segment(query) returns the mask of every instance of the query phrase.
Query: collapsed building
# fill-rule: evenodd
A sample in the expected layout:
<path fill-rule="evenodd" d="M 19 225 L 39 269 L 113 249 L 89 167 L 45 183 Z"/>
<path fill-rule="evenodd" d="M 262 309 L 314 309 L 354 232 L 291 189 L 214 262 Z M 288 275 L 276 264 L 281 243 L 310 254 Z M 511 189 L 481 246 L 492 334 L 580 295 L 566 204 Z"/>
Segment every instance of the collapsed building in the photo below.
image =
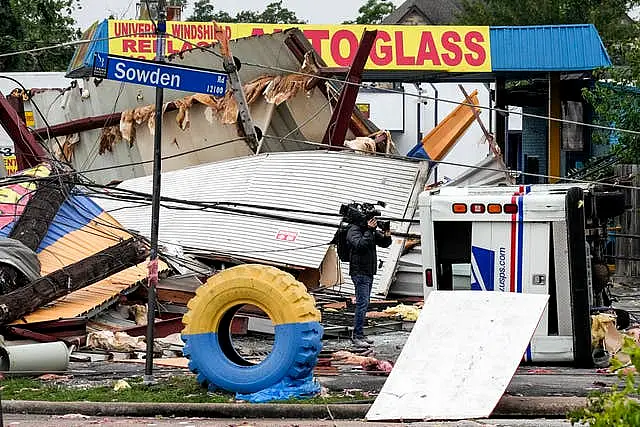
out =
<path fill-rule="evenodd" d="M 290 31 L 230 41 L 230 49 L 236 57 L 246 59 L 261 66 L 242 65 L 239 72 L 252 119 L 264 137 L 260 147 L 251 147 L 244 139 L 238 124 L 238 106 L 230 92 L 221 98 L 166 89 L 163 119 L 163 170 L 169 171 L 212 162 L 261 153 L 310 150 L 319 148 L 312 142 L 322 142 L 340 93 L 338 85 L 313 77 L 331 75 L 299 30 Z M 49 141 L 50 148 L 59 159 L 69 161 L 74 168 L 99 183 L 144 176 L 151 174 L 155 119 L 154 88 L 132 84 L 127 84 L 91 77 L 91 68 L 85 65 L 70 73 L 79 83 L 51 105 L 48 117 L 50 128 L 41 120 L 36 119 L 35 135 Z M 223 69 L 221 60 L 212 48 L 196 48 L 167 58 L 173 64 L 219 70 Z M 349 140 L 374 134 L 380 130 L 352 106 L 351 117 L 344 137 Z M 379 145 L 381 151 L 392 150 L 392 142 L 383 135 L 384 143 Z M 92 60 L 93 51 L 89 51 L 86 56 Z"/>
<path fill-rule="evenodd" d="M 345 71 L 327 68 L 298 29 L 230 41 L 231 51 L 239 58 L 252 58 L 239 72 L 251 115 L 262 136 L 259 147 L 248 143 L 238 122 L 239 106 L 230 93 L 220 98 L 167 90 L 162 118 L 163 183 L 160 237 L 162 252 L 161 272 L 168 277 L 158 285 L 163 308 L 158 337 L 179 332 L 185 305 L 202 281 L 217 271 L 242 263 L 268 264 L 290 272 L 310 290 L 332 301 L 343 301 L 354 293 L 345 265 L 340 262 L 331 241 L 340 222 L 339 205 L 353 201 L 384 201 L 396 235 L 391 247 L 380 251 L 381 267 L 372 291 L 377 298 L 392 296 L 419 297 L 422 291 L 416 199 L 427 183 L 431 164 L 418 158 L 398 157 L 389 133 L 376 127 L 351 103 L 342 101 L 344 94 L 358 89 L 323 78 Z M 45 169 L 50 180 L 28 184 L 35 194 L 59 194 L 60 206 L 44 241 L 57 243 L 31 246 L 41 263 L 39 275 L 63 274 L 45 299 L 34 299 L 5 319 L 13 335 L 47 341 L 59 339 L 85 345 L 87 329 L 99 329 L 113 320 L 104 310 L 144 294 L 146 249 L 150 231 L 151 173 L 155 116 L 153 89 L 95 78 L 85 62 L 70 75 L 75 79 L 69 87 L 59 90 L 42 90 L 8 97 L 14 111 L 35 111 L 32 131 L 10 114 L 3 117 L 3 126 L 14 140 L 19 165 Z M 434 161 L 444 156 L 478 116 L 469 106 L 460 106 L 423 140 L 422 152 Z M 211 69 L 223 68 L 219 57 L 209 48 L 199 47 L 168 58 L 172 63 Z M 93 256 L 132 239 L 136 250 L 111 270 Z M 142 336 L 144 317 L 139 314 L 109 327 Z M 64 288 L 71 280 L 66 272 L 78 263 L 95 272 L 94 277 Z M 28 199 L 19 196 L 5 200 L 13 221 L 20 221 Z M 30 179 L 28 170 L 5 181 L 9 192 Z M 504 168 L 498 155 L 488 158 L 486 164 Z M 498 172 L 488 180 L 504 180 L 508 176 Z M 350 148 L 349 152 L 335 152 L 335 148 Z M 269 331 L 269 326 L 255 326 L 250 327 Z M 467 100 L 477 105 L 475 94 Z M 34 272 L 29 280 L 40 280 Z"/>

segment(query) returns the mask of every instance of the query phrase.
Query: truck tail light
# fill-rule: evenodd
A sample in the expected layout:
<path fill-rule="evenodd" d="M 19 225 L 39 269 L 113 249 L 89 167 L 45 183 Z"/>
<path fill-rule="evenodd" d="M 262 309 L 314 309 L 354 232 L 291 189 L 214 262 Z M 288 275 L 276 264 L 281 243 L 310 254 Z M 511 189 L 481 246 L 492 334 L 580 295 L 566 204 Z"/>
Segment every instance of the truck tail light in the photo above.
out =
<path fill-rule="evenodd" d="M 502 206 L 499 204 L 488 204 L 487 209 L 489 214 L 500 214 L 502 211 Z"/>
<path fill-rule="evenodd" d="M 427 269 L 425 270 L 425 274 L 426 286 L 429 287 L 433 287 L 433 282 L 432 269 Z"/>
<path fill-rule="evenodd" d="M 480 213 L 480 214 L 485 212 L 485 208 L 484 204 L 477 204 L 477 203 L 471 205 L 470 210 L 473 213 Z"/>
<path fill-rule="evenodd" d="M 516 214 L 518 211 L 518 206 L 515 204 L 505 204 L 503 210 L 504 208 L 504 213 L 509 214 Z"/>
<path fill-rule="evenodd" d="M 462 214 L 466 213 L 467 211 L 467 205 L 463 203 L 454 203 L 452 207 L 453 213 Z"/>

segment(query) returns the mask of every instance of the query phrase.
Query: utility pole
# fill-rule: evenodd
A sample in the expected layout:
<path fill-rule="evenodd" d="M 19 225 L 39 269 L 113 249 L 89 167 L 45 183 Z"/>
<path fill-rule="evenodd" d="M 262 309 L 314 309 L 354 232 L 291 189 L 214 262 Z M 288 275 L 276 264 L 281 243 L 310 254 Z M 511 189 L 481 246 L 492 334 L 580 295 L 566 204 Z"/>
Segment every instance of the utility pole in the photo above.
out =
<path fill-rule="evenodd" d="M 146 341 L 146 357 L 144 383 L 149 385 L 154 383 L 153 372 L 153 355 L 156 287 L 158 282 L 158 242 L 161 184 L 161 143 L 163 101 L 164 95 L 162 87 L 156 87 L 156 96 L 155 125 L 153 167 L 153 183 L 151 237 L 151 243 L 148 280 L 147 328 Z M 166 13 L 165 0 L 158 0 L 158 16 L 156 28 L 156 62 L 164 62 L 164 40 L 166 32 Z"/>

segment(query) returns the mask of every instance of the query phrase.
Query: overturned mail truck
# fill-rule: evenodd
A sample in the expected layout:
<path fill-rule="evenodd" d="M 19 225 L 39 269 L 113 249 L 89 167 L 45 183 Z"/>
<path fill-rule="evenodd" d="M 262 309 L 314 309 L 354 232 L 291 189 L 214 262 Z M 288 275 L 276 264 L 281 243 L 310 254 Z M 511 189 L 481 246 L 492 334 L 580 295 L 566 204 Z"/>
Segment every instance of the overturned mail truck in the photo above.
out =
<path fill-rule="evenodd" d="M 548 305 L 525 355 L 525 361 L 548 363 L 569 362 L 580 367 L 593 366 L 590 321 L 591 312 L 611 304 L 607 293 L 608 271 L 606 260 L 607 222 L 624 211 L 624 195 L 609 188 L 583 185 L 532 185 L 528 186 L 464 187 L 443 187 L 422 193 L 419 200 L 420 208 L 425 297 L 433 290 L 468 290 L 549 294 Z"/>

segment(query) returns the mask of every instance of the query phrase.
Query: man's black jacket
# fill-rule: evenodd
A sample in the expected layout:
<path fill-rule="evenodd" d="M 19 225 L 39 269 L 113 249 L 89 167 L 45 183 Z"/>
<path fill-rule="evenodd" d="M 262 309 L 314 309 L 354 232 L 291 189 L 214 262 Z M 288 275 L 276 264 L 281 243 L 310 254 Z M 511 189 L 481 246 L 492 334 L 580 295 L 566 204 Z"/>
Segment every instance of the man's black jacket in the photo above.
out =
<path fill-rule="evenodd" d="M 351 225 L 347 234 L 347 240 L 350 251 L 350 269 L 349 273 L 352 277 L 356 275 L 375 276 L 377 269 L 377 258 L 376 245 L 386 248 L 390 246 L 392 241 L 390 236 L 385 237 L 380 231 L 371 229 L 367 226 L 361 227 L 357 225 Z"/>

